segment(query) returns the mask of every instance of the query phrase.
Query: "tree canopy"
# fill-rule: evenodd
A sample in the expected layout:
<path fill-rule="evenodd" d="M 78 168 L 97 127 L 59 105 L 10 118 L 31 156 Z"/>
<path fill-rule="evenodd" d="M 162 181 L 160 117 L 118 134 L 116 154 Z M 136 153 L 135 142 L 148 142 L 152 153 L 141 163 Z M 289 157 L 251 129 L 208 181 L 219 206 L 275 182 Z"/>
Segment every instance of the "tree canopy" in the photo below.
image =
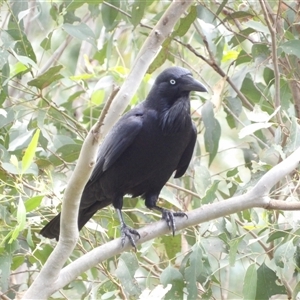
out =
<path fill-rule="evenodd" d="M 300 267 L 299 190 L 300 131 L 299 127 L 300 101 L 300 26 L 300 4 L 296 1 L 204 1 L 107 0 L 15 1 L 1 0 L 0 5 L 0 216 L 0 299 L 16 298 L 73 299 L 268 299 L 296 299 L 300 288 L 298 271 Z M 158 214 L 146 209 L 141 199 L 124 199 L 124 214 L 127 224 L 140 229 L 141 238 L 135 253 L 128 243 L 122 249 L 119 237 L 119 223 L 112 206 L 99 211 L 81 232 L 78 241 L 76 232 L 66 231 L 59 243 L 42 237 L 38 232 L 60 210 L 63 201 L 66 220 L 76 221 L 72 206 L 90 174 L 98 144 L 119 116 L 145 98 L 157 74 L 172 64 L 185 67 L 208 88 L 209 94 L 192 93 L 191 97 L 192 117 L 197 126 L 198 138 L 192 161 L 184 177 L 178 179 L 170 178 L 160 196 L 164 207 L 187 212 L 188 219 L 178 220 L 178 233 L 173 237 Z"/>

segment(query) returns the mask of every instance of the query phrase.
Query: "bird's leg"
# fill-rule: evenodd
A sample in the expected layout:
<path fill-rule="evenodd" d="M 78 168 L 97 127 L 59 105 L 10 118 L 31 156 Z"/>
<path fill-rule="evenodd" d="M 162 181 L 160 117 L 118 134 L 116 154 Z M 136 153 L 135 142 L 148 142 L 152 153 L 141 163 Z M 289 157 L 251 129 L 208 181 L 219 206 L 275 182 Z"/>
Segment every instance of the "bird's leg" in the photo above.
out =
<path fill-rule="evenodd" d="M 165 209 L 156 205 L 157 199 L 158 199 L 158 195 L 146 195 L 145 199 L 145 203 L 147 207 L 147 208 L 151 209 L 156 210 L 162 213 L 162 219 L 165 220 L 169 228 L 172 232 L 173 236 L 175 235 L 176 227 L 175 221 L 174 217 L 184 217 L 188 218 L 187 214 L 186 214 L 183 212 L 174 212 L 167 209 Z"/>
<path fill-rule="evenodd" d="M 165 220 L 169 228 L 172 232 L 173 236 L 175 235 L 176 227 L 176 225 L 174 217 L 184 217 L 188 218 L 187 214 L 183 212 L 174 212 L 155 205 L 152 209 L 159 211 L 162 213 L 162 219 Z"/>
<path fill-rule="evenodd" d="M 121 225 L 121 231 L 122 243 L 122 247 L 124 247 L 126 237 L 128 238 L 131 244 L 135 249 L 136 251 L 136 246 L 134 238 L 135 235 L 139 237 L 137 238 L 140 238 L 140 234 L 134 229 L 129 227 L 125 224 L 121 210 L 122 209 L 116 208 Z"/>

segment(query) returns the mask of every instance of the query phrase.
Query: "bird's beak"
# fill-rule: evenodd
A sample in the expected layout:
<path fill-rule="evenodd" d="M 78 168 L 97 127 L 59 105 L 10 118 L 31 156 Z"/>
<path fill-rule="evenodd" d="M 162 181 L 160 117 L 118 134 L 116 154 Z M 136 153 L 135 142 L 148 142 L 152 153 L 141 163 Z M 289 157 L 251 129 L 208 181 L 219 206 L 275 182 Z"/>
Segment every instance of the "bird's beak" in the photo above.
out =
<path fill-rule="evenodd" d="M 195 91 L 204 92 L 208 92 L 204 85 L 195 79 L 190 75 L 187 75 L 181 78 L 182 82 L 183 89 L 186 91 Z"/>

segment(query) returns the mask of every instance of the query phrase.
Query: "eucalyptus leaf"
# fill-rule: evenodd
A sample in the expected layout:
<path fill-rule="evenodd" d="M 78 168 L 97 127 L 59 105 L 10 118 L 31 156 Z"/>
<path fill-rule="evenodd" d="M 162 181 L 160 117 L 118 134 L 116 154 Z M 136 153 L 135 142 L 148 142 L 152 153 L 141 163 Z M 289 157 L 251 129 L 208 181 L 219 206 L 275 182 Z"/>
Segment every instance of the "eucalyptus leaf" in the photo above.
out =
<path fill-rule="evenodd" d="M 244 299 L 255 299 L 257 287 L 256 288 L 257 282 L 257 273 L 256 266 L 255 264 L 251 264 L 247 269 L 244 279 L 243 286 L 243 295 Z"/>
<path fill-rule="evenodd" d="M 96 44 L 95 37 L 94 33 L 89 26 L 83 23 L 77 24 L 76 25 L 65 23 L 62 27 L 68 34 L 82 41 L 86 41 L 90 43 L 96 48 Z"/>
<path fill-rule="evenodd" d="M 106 3 L 102 4 L 101 14 L 104 25 L 108 31 L 112 30 L 117 24 L 115 21 L 117 17 L 119 12 L 116 8 L 119 8 L 120 6 L 120 0 L 108 0 L 107 2 L 112 5 L 104 4 Z"/>
<path fill-rule="evenodd" d="M 135 255 L 130 253 L 123 253 L 120 257 L 116 271 L 116 275 L 122 284 L 123 287 L 127 294 L 131 296 L 138 295 L 139 293 L 139 289 L 137 285 L 135 284 L 135 280 L 134 276 L 136 271 L 137 270 L 139 265 Z"/>
<path fill-rule="evenodd" d="M 274 270 L 270 269 L 265 263 L 262 263 L 260 267 L 258 268 L 257 273 L 256 295 L 255 299 L 268 300 L 274 295 L 279 294 L 286 294 L 286 290 L 284 286 L 278 284 L 280 281 L 276 274 Z"/>
<path fill-rule="evenodd" d="M 291 40 L 284 43 L 280 45 L 280 48 L 288 55 L 294 55 L 300 58 L 300 40 L 298 40 L 294 39 L 296 40 Z"/>
<path fill-rule="evenodd" d="M 42 90 L 54 82 L 64 78 L 60 73 L 60 72 L 63 67 L 62 65 L 58 65 L 48 69 L 46 72 L 40 75 L 27 83 L 30 86 L 34 86 Z"/>
<path fill-rule="evenodd" d="M 217 119 L 215 119 L 213 109 L 213 104 L 209 101 L 207 101 L 203 106 L 202 111 L 202 115 L 203 121 L 205 128 L 204 138 L 206 151 L 209 153 L 209 165 L 211 164 L 217 153 L 221 134 L 221 127 Z"/>

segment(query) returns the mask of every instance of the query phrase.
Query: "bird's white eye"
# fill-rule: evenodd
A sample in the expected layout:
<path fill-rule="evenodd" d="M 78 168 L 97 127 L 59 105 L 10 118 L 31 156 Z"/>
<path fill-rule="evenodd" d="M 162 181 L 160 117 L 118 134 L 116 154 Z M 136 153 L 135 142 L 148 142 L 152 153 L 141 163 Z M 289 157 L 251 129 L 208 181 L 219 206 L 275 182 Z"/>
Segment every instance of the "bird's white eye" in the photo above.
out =
<path fill-rule="evenodd" d="M 170 82 L 171 85 L 175 85 L 176 83 L 177 82 L 173 79 L 171 79 Z"/>

